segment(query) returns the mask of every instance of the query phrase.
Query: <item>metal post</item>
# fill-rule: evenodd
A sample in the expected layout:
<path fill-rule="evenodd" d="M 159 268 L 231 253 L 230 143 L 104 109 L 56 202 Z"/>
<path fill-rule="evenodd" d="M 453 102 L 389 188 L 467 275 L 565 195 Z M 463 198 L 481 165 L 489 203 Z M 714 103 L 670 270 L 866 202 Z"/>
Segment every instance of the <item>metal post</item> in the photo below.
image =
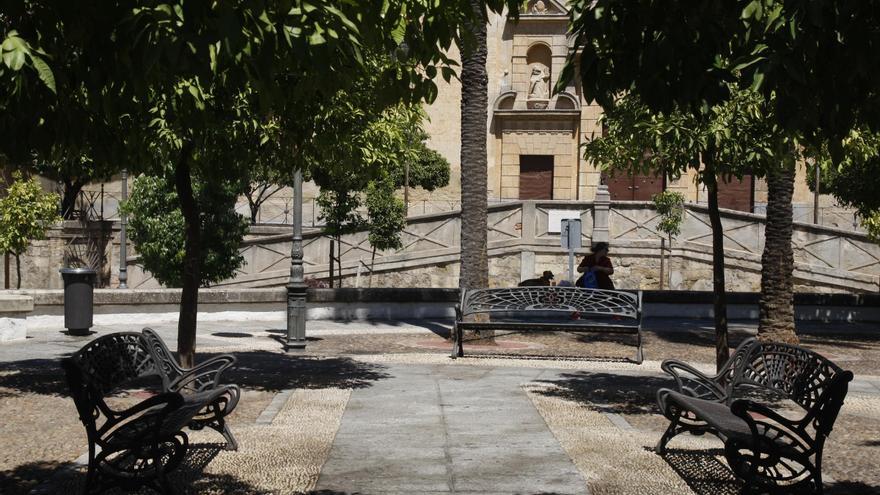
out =
<path fill-rule="evenodd" d="M 287 302 L 287 340 L 285 344 L 285 350 L 303 350 L 306 346 L 306 297 L 307 289 L 304 279 L 302 231 L 303 204 L 302 199 L 302 184 L 303 178 L 302 173 L 299 169 L 294 172 L 293 224 L 293 232 L 291 254 L 291 265 L 289 282 L 287 286 L 288 295 Z"/>
<path fill-rule="evenodd" d="M 409 213 L 409 194 L 410 172 L 410 165 L 408 159 L 405 164 L 404 190 L 405 215 L 408 219 Z"/>
<path fill-rule="evenodd" d="M 820 168 L 818 160 L 815 165 L 815 182 L 814 199 L 813 224 L 819 224 L 819 211 L 820 189 Z"/>
<path fill-rule="evenodd" d="M 119 279 L 119 283 L 118 288 L 123 289 L 127 289 L 127 237 L 126 232 L 127 220 L 126 216 L 123 212 L 120 216 L 120 256 Z M 127 184 L 128 176 L 127 169 L 122 169 L 121 194 L 121 202 L 126 202 L 128 193 Z"/>

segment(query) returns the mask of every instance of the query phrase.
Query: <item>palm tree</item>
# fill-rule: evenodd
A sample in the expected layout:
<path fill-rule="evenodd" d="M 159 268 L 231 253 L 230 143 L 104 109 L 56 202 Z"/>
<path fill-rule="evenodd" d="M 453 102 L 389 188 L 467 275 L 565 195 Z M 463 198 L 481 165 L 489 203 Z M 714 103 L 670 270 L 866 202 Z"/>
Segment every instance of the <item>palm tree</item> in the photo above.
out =
<path fill-rule="evenodd" d="M 472 26 L 473 44 L 464 55 L 461 74 L 462 88 L 461 115 L 461 196 L 462 204 L 461 227 L 461 255 L 460 288 L 480 288 L 488 286 L 487 233 L 487 137 L 488 77 L 486 68 L 487 50 L 486 40 L 487 36 L 485 11 L 480 0 L 470 0 L 475 13 Z"/>
<path fill-rule="evenodd" d="M 765 244 L 762 256 L 761 289 L 758 333 L 760 340 L 798 343 L 794 322 L 793 293 L 793 252 L 791 242 L 793 229 L 792 200 L 795 175 L 793 159 L 778 168 L 767 173 L 768 199 L 765 232 Z"/>
<path fill-rule="evenodd" d="M 471 0 L 471 6 L 474 12 L 470 26 L 473 43 L 463 47 L 463 59 L 461 77 L 462 89 L 461 112 L 461 226 L 460 289 L 483 288 L 488 286 L 487 230 L 487 135 L 488 77 L 486 68 L 487 48 L 486 9 L 480 0 Z"/>

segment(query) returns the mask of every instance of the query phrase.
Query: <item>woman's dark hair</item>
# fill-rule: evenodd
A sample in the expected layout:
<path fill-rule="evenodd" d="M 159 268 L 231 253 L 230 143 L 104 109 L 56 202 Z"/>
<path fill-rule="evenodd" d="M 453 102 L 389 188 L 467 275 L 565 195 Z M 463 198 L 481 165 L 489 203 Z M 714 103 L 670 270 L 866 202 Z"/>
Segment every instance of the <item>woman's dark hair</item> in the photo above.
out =
<path fill-rule="evenodd" d="M 598 242 L 592 246 L 591 251 L 592 253 L 596 253 L 603 250 L 608 250 L 609 246 L 610 245 L 606 242 Z"/>

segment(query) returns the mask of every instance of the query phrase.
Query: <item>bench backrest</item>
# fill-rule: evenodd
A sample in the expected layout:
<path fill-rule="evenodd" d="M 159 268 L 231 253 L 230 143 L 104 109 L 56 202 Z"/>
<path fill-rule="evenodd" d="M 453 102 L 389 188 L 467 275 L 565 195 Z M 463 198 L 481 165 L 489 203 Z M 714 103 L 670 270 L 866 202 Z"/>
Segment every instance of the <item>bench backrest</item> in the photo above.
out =
<path fill-rule="evenodd" d="M 71 392 L 82 420 L 93 425 L 101 413 L 106 417 L 110 416 L 112 411 L 105 402 L 106 396 L 126 383 L 141 377 L 160 375 L 159 369 L 142 335 L 134 332 L 119 332 L 99 337 L 62 362 Z"/>
<path fill-rule="evenodd" d="M 184 371 L 178 364 L 174 356 L 161 338 L 155 331 L 150 328 L 144 328 L 142 332 L 143 339 L 155 358 L 157 367 L 161 372 L 160 374 L 163 381 L 163 387 L 167 390 L 171 383 L 182 375 Z"/>
<path fill-rule="evenodd" d="M 738 372 L 737 383 L 750 384 L 772 389 L 784 394 L 807 412 L 803 422 L 811 422 L 817 431 L 827 436 L 831 430 L 847 393 L 848 383 L 853 377 L 852 372 L 843 370 L 828 359 L 814 352 L 799 346 L 780 343 L 760 343 L 751 347 Z"/>
<path fill-rule="evenodd" d="M 463 290 L 460 309 L 462 315 L 499 312 L 507 313 L 524 311 L 563 312 L 571 313 L 576 311 L 585 316 L 619 316 L 624 318 L 641 319 L 641 292 L 636 293 L 623 291 L 580 288 L 572 287 L 545 287 L 534 287 L 496 288 Z"/>

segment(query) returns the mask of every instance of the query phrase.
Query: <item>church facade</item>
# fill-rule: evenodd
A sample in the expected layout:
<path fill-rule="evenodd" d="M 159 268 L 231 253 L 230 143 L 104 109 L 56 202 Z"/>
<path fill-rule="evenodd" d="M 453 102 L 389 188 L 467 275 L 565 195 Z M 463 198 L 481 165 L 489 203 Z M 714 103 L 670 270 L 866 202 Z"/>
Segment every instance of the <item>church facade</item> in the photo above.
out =
<path fill-rule="evenodd" d="M 601 107 L 586 99 L 576 81 L 557 94 L 553 91 L 571 48 L 567 33 L 569 16 L 565 2 L 556 0 L 530 0 L 518 21 L 508 21 L 504 15 L 493 15 L 488 26 L 488 50 L 489 102 L 487 126 L 488 196 L 490 203 L 514 200 L 593 200 L 600 183 L 607 186 L 612 200 L 649 201 L 653 194 L 665 190 L 680 191 L 689 202 L 706 203 L 705 189 L 695 181 L 692 172 L 676 179 L 661 177 L 604 174 L 583 157 L 582 145 L 601 134 Z M 429 145 L 443 154 L 453 166 L 452 182 L 448 188 L 420 197 L 417 192 L 414 200 L 455 202 L 460 195 L 460 117 L 461 88 L 459 80 L 448 84 L 441 81 L 438 99 L 426 108 L 430 121 L 425 123 L 430 139 Z M 766 186 L 762 180 L 748 176 L 720 185 L 719 202 L 722 207 L 741 211 L 762 213 L 766 200 Z M 814 199 L 806 184 L 804 165 L 798 168 L 795 196 L 796 219 L 810 221 Z M 822 198 L 822 206 L 833 205 L 832 198 Z"/>

